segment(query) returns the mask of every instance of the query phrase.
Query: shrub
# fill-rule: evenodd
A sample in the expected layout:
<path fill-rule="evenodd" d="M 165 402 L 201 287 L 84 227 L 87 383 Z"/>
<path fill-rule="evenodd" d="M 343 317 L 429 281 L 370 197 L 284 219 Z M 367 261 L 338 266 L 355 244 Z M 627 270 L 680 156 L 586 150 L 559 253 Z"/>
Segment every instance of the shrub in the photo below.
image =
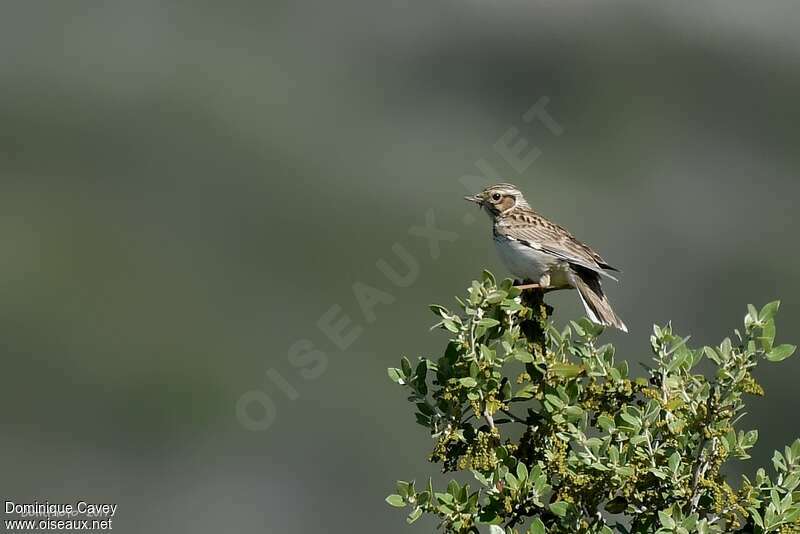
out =
<path fill-rule="evenodd" d="M 404 357 L 399 368 L 388 369 L 390 379 L 408 389 L 418 423 L 430 430 L 434 445 L 429 458 L 447 472 L 470 471 L 477 483 L 475 489 L 452 480 L 444 490 L 434 490 L 431 481 L 419 488 L 414 482 L 397 482 L 397 492 L 386 499 L 391 506 L 410 508 L 409 524 L 425 514 L 436 515 L 447 533 L 635 533 L 800 532 L 800 439 L 773 456 L 771 475 L 764 468 L 732 487 L 721 469 L 729 460 L 746 459 L 758 436 L 757 430 L 738 430 L 747 395 L 764 395 L 752 372 L 760 362 L 779 362 L 794 353 L 795 346 L 774 344 L 776 301 L 758 310 L 749 305 L 743 329 L 716 347 L 693 348 L 669 326 L 655 326 L 650 338 L 654 362 L 643 377 L 631 378 L 627 361 L 616 359 L 614 346 L 598 342 L 602 328 L 583 318 L 560 331 L 549 320 L 550 310 L 539 291 L 519 292 L 508 279 L 498 284 L 489 272 L 469 288 L 466 299 L 458 299 L 460 314 L 437 305 L 431 308 L 451 337 L 443 355 L 435 361 L 421 357 L 414 366 Z M 714 366 L 708 377 L 697 370 L 703 357 Z"/>

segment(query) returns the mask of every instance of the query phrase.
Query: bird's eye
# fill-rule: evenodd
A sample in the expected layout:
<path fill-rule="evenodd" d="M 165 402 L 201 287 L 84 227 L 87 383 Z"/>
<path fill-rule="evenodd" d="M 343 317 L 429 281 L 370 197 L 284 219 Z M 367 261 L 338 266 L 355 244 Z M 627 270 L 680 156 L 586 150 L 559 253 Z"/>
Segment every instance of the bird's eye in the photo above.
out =
<path fill-rule="evenodd" d="M 495 201 L 499 201 L 501 197 L 502 196 L 498 193 L 494 193 L 493 195 L 492 193 L 492 199 Z"/>

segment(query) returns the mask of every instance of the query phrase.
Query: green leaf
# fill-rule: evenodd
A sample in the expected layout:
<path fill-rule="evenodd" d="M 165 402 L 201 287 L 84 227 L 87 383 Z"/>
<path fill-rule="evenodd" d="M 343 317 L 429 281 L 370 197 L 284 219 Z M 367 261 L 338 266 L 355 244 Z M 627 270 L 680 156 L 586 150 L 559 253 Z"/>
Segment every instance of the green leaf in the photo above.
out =
<path fill-rule="evenodd" d="M 721 360 L 716 350 L 708 345 L 703 348 L 704 355 L 719 366 L 721 364 Z"/>
<path fill-rule="evenodd" d="M 389 378 L 394 382 L 398 384 L 403 385 L 406 383 L 400 369 L 394 368 L 388 368 L 387 371 Z"/>
<path fill-rule="evenodd" d="M 748 511 L 750 512 L 750 515 L 756 525 L 760 527 L 763 530 L 765 526 L 762 518 L 758 511 L 754 508 L 750 508 Z"/>
<path fill-rule="evenodd" d="M 765 322 L 773 318 L 778 310 L 781 302 L 777 300 L 764 305 L 758 315 L 760 322 Z"/>
<path fill-rule="evenodd" d="M 450 315 L 450 313 L 447 309 L 442 306 L 434 304 L 430 304 L 432 305 L 429 305 L 430 310 L 435 314 L 441 317 L 445 317 Z"/>
<path fill-rule="evenodd" d="M 507 292 L 500 290 L 494 290 L 488 294 L 486 299 L 487 303 L 492 304 L 496 304 L 502 302 L 507 296 Z"/>
<path fill-rule="evenodd" d="M 684 400 L 678 397 L 676 397 L 666 403 L 665 408 L 670 411 L 674 411 L 679 408 L 685 405 Z"/>
<path fill-rule="evenodd" d="M 748 448 L 754 446 L 758 439 L 758 430 L 751 430 L 744 434 L 744 435 L 740 441 L 740 445 L 744 448 Z"/>
<path fill-rule="evenodd" d="M 396 488 L 400 496 L 404 498 L 409 495 L 409 490 L 411 486 L 408 482 L 402 481 L 396 481 Z"/>
<path fill-rule="evenodd" d="M 502 384 L 500 392 L 501 394 L 501 400 L 510 400 L 512 396 L 512 389 L 510 383 L 505 379 Z"/>
<path fill-rule="evenodd" d="M 796 346 L 787 344 L 783 344 L 773 348 L 770 352 L 766 354 L 766 358 L 770 361 L 777 362 L 781 361 L 787 358 L 793 354 L 796 350 Z"/>
<path fill-rule="evenodd" d="M 627 423 L 632 427 L 637 428 L 641 426 L 641 420 L 634 416 L 626 412 L 620 412 L 620 417 Z"/>
<path fill-rule="evenodd" d="M 477 323 L 479 327 L 490 328 L 494 327 L 499 325 L 501 323 L 497 320 L 492 318 L 483 318 Z"/>
<path fill-rule="evenodd" d="M 546 394 L 545 397 L 546 401 L 557 409 L 561 409 L 565 406 L 564 402 L 556 395 L 552 394 Z"/>
<path fill-rule="evenodd" d="M 519 361 L 525 363 L 534 363 L 534 358 L 532 354 L 526 351 L 518 350 L 513 353 L 513 357 Z"/>
<path fill-rule="evenodd" d="M 518 489 L 520 485 L 519 481 L 511 472 L 507 472 L 504 477 L 505 480 L 508 485 L 512 490 L 516 490 Z"/>
<path fill-rule="evenodd" d="M 422 516 L 423 512 L 421 508 L 417 506 L 409 515 L 406 520 L 408 524 L 412 524 L 413 523 Z"/>
<path fill-rule="evenodd" d="M 611 417 L 606 414 L 599 415 L 597 420 L 598 424 L 603 431 L 608 432 L 610 428 L 614 428 L 614 421 Z"/>
<path fill-rule="evenodd" d="M 567 378 L 572 378 L 577 376 L 581 374 L 584 370 L 583 366 L 576 365 L 568 363 L 554 363 L 550 368 L 554 375 Z"/>
<path fill-rule="evenodd" d="M 676 451 L 669 457 L 668 461 L 668 465 L 671 471 L 677 474 L 679 466 L 681 462 L 680 453 Z"/>
<path fill-rule="evenodd" d="M 800 508 L 795 508 L 786 512 L 784 515 L 784 521 L 788 523 L 795 523 L 800 517 Z"/>
<path fill-rule="evenodd" d="M 427 372 L 427 360 L 421 359 L 416 368 L 414 375 L 419 379 L 424 380 L 426 376 Z"/>
<path fill-rule="evenodd" d="M 761 343 L 763 350 L 768 351 L 772 350 L 772 348 L 776 333 L 776 330 L 774 320 L 771 319 L 766 322 L 762 328 L 761 336 L 758 338 Z"/>
<path fill-rule="evenodd" d="M 549 506 L 552 513 L 559 517 L 563 517 L 566 515 L 569 504 L 563 501 L 558 501 L 549 505 Z"/>
<path fill-rule="evenodd" d="M 442 493 L 436 492 L 435 495 L 436 499 L 441 502 L 448 504 L 452 504 L 454 500 L 453 496 L 449 493 Z"/>
<path fill-rule="evenodd" d="M 442 323 L 443 326 L 449 331 L 454 333 L 458 333 L 459 331 L 459 327 L 457 323 L 452 320 L 447 318 L 443 318 Z"/>
<path fill-rule="evenodd" d="M 635 472 L 633 468 L 629 466 L 619 466 L 616 470 L 617 474 L 624 477 L 629 477 L 633 476 Z"/>
<path fill-rule="evenodd" d="M 517 477 L 520 481 L 524 481 L 527 480 L 528 476 L 528 472 L 527 468 L 525 464 L 521 462 L 519 462 L 516 469 Z"/>
<path fill-rule="evenodd" d="M 584 329 L 578 323 L 574 321 L 570 321 L 572 327 L 577 334 L 581 337 L 585 337 L 586 333 Z"/>
<path fill-rule="evenodd" d="M 461 491 L 461 488 L 459 484 L 456 480 L 450 480 L 447 487 L 448 493 L 453 496 L 454 499 L 457 499 Z"/>
<path fill-rule="evenodd" d="M 480 354 L 482 359 L 491 363 L 495 360 L 496 352 L 492 349 L 481 343 L 480 348 Z"/>
<path fill-rule="evenodd" d="M 410 363 L 408 359 L 409 358 L 403 357 L 401 360 L 401 366 L 404 376 L 409 377 L 412 375 L 412 371 Z"/>
<path fill-rule="evenodd" d="M 524 385 L 520 390 L 516 391 L 513 395 L 513 399 L 528 399 L 532 397 L 536 389 L 534 385 L 529 383 Z"/>
<path fill-rule="evenodd" d="M 546 534 L 545 526 L 542 521 L 539 517 L 535 517 L 532 522 L 528 529 L 528 534 Z"/>
<path fill-rule="evenodd" d="M 402 508 L 406 506 L 404 499 L 400 495 L 394 494 L 390 494 L 392 495 L 387 496 L 385 500 L 388 504 L 394 507 Z"/>
<path fill-rule="evenodd" d="M 748 304 L 748 315 L 745 320 L 745 323 L 748 324 L 755 322 L 759 320 L 759 313 L 756 309 L 752 304 Z"/>
<path fill-rule="evenodd" d="M 470 377 L 465 377 L 460 379 L 459 380 L 460 384 L 466 387 L 473 387 L 477 386 L 477 382 L 474 378 Z"/>
<path fill-rule="evenodd" d="M 661 523 L 665 528 L 670 529 L 675 529 L 676 524 L 672 517 L 667 513 L 663 511 L 658 511 L 658 516 Z"/>
<path fill-rule="evenodd" d="M 588 318 L 584 317 L 578 321 L 582 329 L 588 337 L 597 337 L 603 332 L 604 328 L 603 326 L 598 324 L 591 321 Z"/>
<path fill-rule="evenodd" d="M 776 471 L 781 472 L 787 472 L 787 466 L 783 457 L 778 451 L 774 451 L 772 459 L 773 465 Z"/>

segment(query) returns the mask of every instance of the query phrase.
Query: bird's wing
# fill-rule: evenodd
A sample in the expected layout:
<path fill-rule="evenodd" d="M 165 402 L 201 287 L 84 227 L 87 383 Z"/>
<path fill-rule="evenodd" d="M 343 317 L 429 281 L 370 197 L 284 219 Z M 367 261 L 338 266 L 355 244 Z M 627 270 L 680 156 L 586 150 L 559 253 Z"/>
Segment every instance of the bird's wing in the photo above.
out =
<path fill-rule="evenodd" d="M 570 232 L 533 212 L 514 215 L 512 220 L 505 224 L 497 224 L 496 229 L 497 233 L 538 250 L 551 254 L 569 263 L 581 266 L 616 280 L 617 279 L 606 271 L 611 270 L 618 271 L 606 262 L 598 253 L 575 238 Z"/>

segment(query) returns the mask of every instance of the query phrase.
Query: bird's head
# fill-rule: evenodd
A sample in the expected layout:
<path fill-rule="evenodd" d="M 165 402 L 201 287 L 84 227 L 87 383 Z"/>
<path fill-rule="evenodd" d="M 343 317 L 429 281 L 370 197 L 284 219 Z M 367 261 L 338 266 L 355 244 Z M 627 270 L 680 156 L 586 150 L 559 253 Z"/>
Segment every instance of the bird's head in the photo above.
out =
<path fill-rule="evenodd" d="M 530 208 L 518 188 L 511 184 L 503 183 L 488 187 L 481 192 L 473 196 L 463 197 L 469 201 L 474 202 L 481 208 L 485 209 L 490 215 L 495 216 L 502 215 L 517 207 Z"/>

